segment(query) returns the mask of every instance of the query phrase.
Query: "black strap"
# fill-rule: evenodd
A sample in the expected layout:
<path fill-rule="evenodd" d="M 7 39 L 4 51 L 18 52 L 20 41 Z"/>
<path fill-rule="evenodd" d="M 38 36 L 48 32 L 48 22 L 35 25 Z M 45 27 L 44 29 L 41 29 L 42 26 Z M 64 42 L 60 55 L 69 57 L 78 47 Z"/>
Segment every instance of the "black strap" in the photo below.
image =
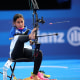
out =
<path fill-rule="evenodd" d="M 24 34 L 25 35 L 27 35 L 29 31 L 29 30 L 28 28 Z"/>

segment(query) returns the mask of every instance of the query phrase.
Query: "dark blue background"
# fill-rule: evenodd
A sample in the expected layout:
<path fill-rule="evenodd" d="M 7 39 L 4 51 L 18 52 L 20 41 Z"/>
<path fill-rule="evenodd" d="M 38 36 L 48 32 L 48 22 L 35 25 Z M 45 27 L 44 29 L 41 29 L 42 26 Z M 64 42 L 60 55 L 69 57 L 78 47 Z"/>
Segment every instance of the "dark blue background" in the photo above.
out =
<path fill-rule="evenodd" d="M 38 16 L 40 19 L 42 15 L 45 21 L 45 24 L 38 24 L 40 25 L 39 29 L 40 33 L 39 35 L 42 35 L 43 33 L 47 34 L 52 33 L 63 33 L 64 35 L 62 39 L 65 41 L 63 42 L 58 42 L 60 41 L 54 42 L 54 37 L 51 38 L 53 38 L 52 41 L 53 42 L 45 42 L 44 40 L 45 38 L 41 38 L 38 40 L 41 40 L 42 39 L 43 41 L 44 42 L 40 41 L 41 43 L 41 49 L 43 52 L 43 59 L 80 59 L 80 46 L 74 46 L 70 44 L 69 43 L 67 39 L 67 33 L 69 29 L 75 26 L 76 26 L 80 27 L 80 1 L 78 0 L 72 0 L 72 1 L 71 9 L 55 10 L 39 10 L 37 11 L 38 15 Z M 29 26 L 27 27 L 31 29 L 32 29 L 33 25 L 32 24 L 33 22 L 32 21 L 33 17 L 32 19 L 32 13 L 34 13 L 30 10 L 31 11 L 27 10 L 23 10 L 19 11 L 21 10 L 11 11 L 11 10 L 9 11 L 0 11 L 0 58 L 9 57 L 9 47 L 10 43 L 9 38 L 9 32 L 11 28 L 13 25 L 12 21 L 13 17 L 16 13 L 20 13 L 23 14 L 23 15 L 25 19 L 25 25 Z M 51 37 L 47 37 L 48 40 Z M 66 21 L 68 22 L 63 22 Z M 62 23 L 59 23 L 60 22 Z M 50 24 L 51 23 L 53 24 Z"/>

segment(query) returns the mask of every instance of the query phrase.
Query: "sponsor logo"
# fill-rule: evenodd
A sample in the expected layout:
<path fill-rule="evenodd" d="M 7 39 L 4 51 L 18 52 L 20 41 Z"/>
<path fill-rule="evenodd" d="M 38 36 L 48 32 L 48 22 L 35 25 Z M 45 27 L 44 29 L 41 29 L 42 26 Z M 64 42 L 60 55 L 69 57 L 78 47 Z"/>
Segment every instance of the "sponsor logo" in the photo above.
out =
<path fill-rule="evenodd" d="M 64 33 L 62 32 L 58 32 L 59 35 L 57 37 L 56 35 L 43 37 L 39 37 L 38 39 L 39 43 L 45 43 L 43 44 L 50 43 L 64 43 L 65 42 L 64 37 Z M 49 33 L 43 32 L 41 33 L 39 30 L 38 35 L 44 36 L 42 35 L 56 34 L 53 32 L 54 33 L 48 32 Z"/>
<path fill-rule="evenodd" d="M 67 37 L 66 35 L 68 43 L 73 46 L 80 46 L 80 27 L 75 26 L 71 28 L 70 28 L 67 33 Z M 59 35 L 57 36 L 49 36 L 43 37 L 39 37 L 38 41 L 41 43 L 45 44 L 50 43 L 65 43 L 65 38 L 64 37 L 65 33 L 63 32 L 58 32 Z M 55 34 L 55 32 L 40 32 L 39 30 L 38 35 L 44 36 L 43 35 Z"/>
<path fill-rule="evenodd" d="M 67 37 L 68 42 L 73 46 L 80 46 L 80 27 L 75 26 L 73 27 L 68 30 Z"/>

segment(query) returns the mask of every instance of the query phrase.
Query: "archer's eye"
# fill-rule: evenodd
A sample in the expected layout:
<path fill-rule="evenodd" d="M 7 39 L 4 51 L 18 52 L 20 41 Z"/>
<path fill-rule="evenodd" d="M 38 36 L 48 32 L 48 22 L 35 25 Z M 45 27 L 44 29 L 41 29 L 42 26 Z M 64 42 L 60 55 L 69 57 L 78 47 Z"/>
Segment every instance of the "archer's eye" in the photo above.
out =
<path fill-rule="evenodd" d="M 17 23 L 20 23 L 20 21 L 17 21 Z"/>
<path fill-rule="evenodd" d="M 17 21 L 18 25 L 20 23 L 23 23 L 23 21 Z"/>
<path fill-rule="evenodd" d="M 23 21 L 20 22 L 23 23 Z"/>

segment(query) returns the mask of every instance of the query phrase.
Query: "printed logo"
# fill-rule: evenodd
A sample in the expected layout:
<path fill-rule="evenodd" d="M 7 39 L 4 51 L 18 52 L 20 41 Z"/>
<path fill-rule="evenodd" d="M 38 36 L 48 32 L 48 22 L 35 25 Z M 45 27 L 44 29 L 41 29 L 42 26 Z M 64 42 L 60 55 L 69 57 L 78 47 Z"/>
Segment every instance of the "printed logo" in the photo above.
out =
<path fill-rule="evenodd" d="M 75 26 L 75 27 L 70 28 L 67 34 L 67 38 L 69 43 L 73 46 L 80 46 L 80 27 Z"/>

